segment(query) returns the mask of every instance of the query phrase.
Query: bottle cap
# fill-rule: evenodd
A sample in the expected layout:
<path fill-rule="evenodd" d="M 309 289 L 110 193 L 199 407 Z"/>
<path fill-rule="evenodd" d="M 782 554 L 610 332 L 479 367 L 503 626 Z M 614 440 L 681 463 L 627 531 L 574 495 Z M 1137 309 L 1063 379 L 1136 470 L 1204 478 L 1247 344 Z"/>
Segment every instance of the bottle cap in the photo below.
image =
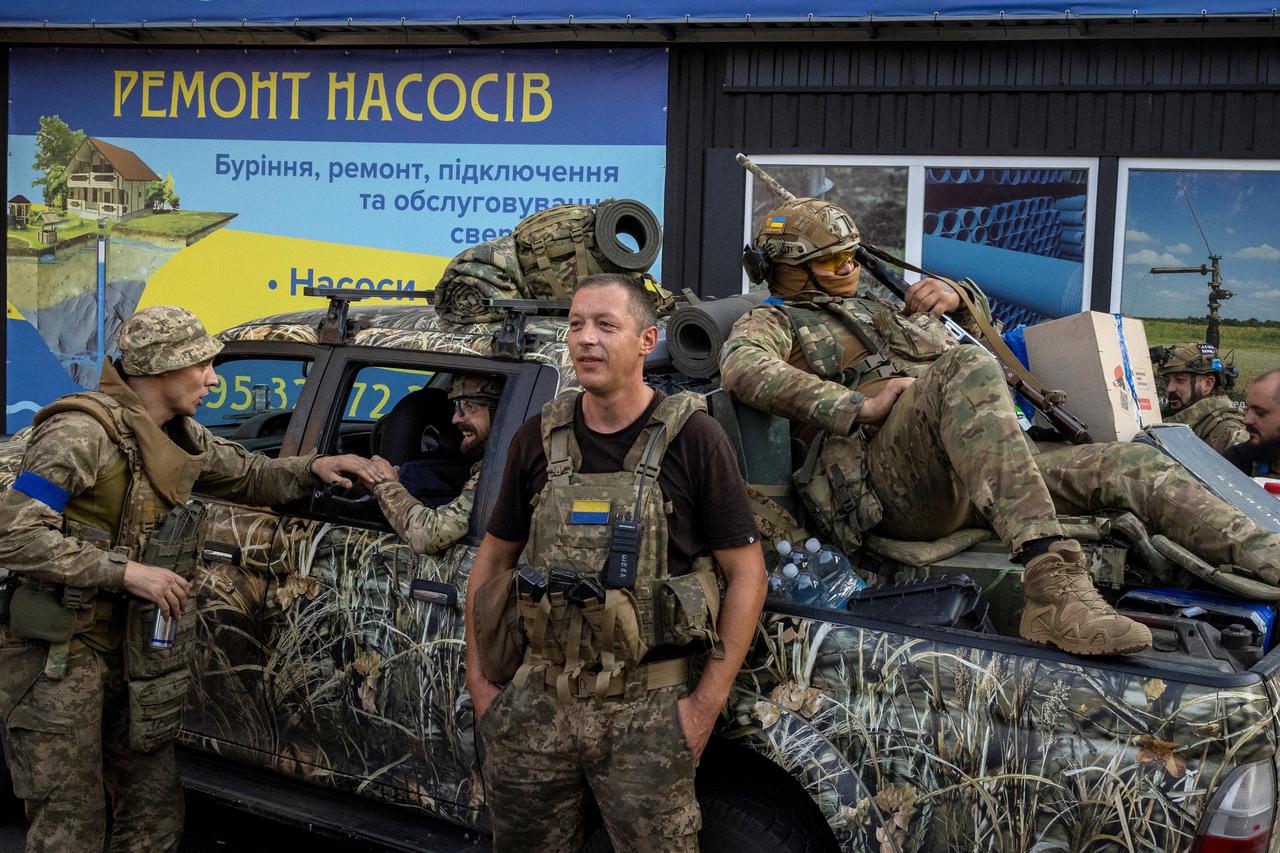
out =
<path fill-rule="evenodd" d="M 794 579 L 799 573 L 799 569 L 797 565 L 793 563 L 789 563 L 782 568 L 783 575 L 788 579 Z"/>
<path fill-rule="evenodd" d="M 792 549 L 791 543 L 785 539 L 779 539 L 775 545 L 775 551 L 779 556 L 784 557 L 791 553 Z"/>
<path fill-rule="evenodd" d="M 805 549 L 811 554 L 816 554 L 821 548 L 821 543 L 815 537 L 809 537 L 804 544 Z"/>

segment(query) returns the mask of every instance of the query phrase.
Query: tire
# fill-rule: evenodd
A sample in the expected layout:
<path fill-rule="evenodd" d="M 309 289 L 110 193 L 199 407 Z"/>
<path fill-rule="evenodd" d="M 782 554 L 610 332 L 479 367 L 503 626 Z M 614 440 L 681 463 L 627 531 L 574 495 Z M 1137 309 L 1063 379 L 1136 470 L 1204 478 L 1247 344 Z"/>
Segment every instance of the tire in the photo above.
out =
<path fill-rule="evenodd" d="M 771 796 L 767 790 L 721 779 L 699 786 L 698 798 L 702 813 L 702 827 L 698 839 L 700 853 L 825 853 L 836 849 L 828 827 L 815 815 L 811 804 L 797 804 L 788 797 Z M 607 853 L 614 849 L 602 824 L 591 834 L 583 853 Z"/>

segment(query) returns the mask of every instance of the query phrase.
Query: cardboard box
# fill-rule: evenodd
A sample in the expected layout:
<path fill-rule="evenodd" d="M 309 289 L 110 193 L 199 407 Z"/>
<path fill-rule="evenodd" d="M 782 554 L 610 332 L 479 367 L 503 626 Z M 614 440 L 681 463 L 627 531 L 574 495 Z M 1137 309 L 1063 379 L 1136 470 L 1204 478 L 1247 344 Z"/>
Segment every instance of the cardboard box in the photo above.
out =
<path fill-rule="evenodd" d="M 1097 312 L 1085 312 L 1025 328 L 1025 335 L 1031 371 L 1050 388 L 1067 392 L 1066 408 L 1087 425 L 1094 441 L 1128 441 L 1143 427 L 1161 422 L 1155 374 L 1149 356 L 1147 339 L 1141 320 Z"/>

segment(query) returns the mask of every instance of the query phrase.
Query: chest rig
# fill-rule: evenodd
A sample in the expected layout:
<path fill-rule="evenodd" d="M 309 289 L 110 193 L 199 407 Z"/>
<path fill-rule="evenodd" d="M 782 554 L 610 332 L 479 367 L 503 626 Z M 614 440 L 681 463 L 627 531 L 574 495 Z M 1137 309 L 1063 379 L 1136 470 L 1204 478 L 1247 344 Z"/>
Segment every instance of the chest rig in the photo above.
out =
<path fill-rule="evenodd" d="M 109 395 L 93 391 L 65 396 L 41 410 L 33 420 L 36 425 L 64 411 L 86 414 L 99 423 L 121 457 L 86 490 L 70 498 L 63 510 L 64 533 L 81 541 L 132 560 L 141 560 L 152 532 L 168 514 L 172 505 L 157 493 L 146 474 L 141 449 L 123 416 L 124 405 Z M 154 605 L 115 591 L 24 581 L 21 593 L 15 593 L 13 623 L 20 635 L 50 643 L 45 672 L 55 679 L 65 673 L 66 659 L 72 638 L 98 651 L 112 653 L 125 646 L 128 673 L 146 679 L 155 674 L 157 653 L 148 647 L 150 619 L 154 617 Z"/>
<path fill-rule="evenodd" d="M 658 479 L 666 449 L 692 414 L 706 409 L 702 397 L 682 392 L 660 401 L 629 450 L 620 472 L 582 474 L 582 457 L 572 428 L 577 395 L 561 396 L 547 403 L 542 412 L 542 442 L 547 461 L 547 482 L 535 501 L 526 555 L 528 562 L 516 577 L 518 605 L 528 642 L 524 660 L 513 681 L 518 687 L 535 680 L 555 689 L 560 702 L 581 698 L 638 697 L 650 690 L 686 682 L 689 665 L 685 657 L 653 663 L 641 663 L 649 650 L 662 646 L 698 643 L 720 649 L 715 627 L 721 595 L 709 554 L 696 557 L 690 573 L 672 579 L 667 572 L 667 504 Z"/>
<path fill-rule="evenodd" d="M 940 322 L 928 313 L 905 318 L 895 306 L 868 298 L 817 297 L 808 302 L 789 302 L 779 305 L 790 321 L 794 337 L 811 371 L 819 377 L 855 389 L 866 383 L 895 376 L 916 376 L 941 354 L 955 345 Z M 855 359 L 850 355 L 864 350 L 866 355 Z"/>

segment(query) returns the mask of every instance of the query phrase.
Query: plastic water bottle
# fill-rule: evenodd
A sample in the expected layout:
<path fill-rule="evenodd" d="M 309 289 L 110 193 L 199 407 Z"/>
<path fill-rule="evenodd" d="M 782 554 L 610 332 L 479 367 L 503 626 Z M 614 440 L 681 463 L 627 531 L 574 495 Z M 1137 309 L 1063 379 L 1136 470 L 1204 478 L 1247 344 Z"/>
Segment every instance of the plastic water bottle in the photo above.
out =
<path fill-rule="evenodd" d="M 823 588 L 823 597 L 819 603 L 824 606 L 839 609 L 845 608 L 850 597 L 865 587 L 865 583 L 857 573 L 852 564 L 843 553 L 831 546 L 822 546 L 810 562 Z"/>
<path fill-rule="evenodd" d="M 803 555 L 793 553 L 791 563 L 784 568 L 783 573 L 785 578 L 784 591 L 788 599 L 799 604 L 813 604 L 818 603 L 823 594 L 822 586 L 809 567 Z"/>
<path fill-rule="evenodd" d="M 790 565 L 790 557 L 792 553 L 792 545 L 788 540 L 780 539 L 774 545 L 778 560 L 772 571 L 768 572 L 768 596 L 785 596 L 785 581 L 784 570 L 786 566 Z"/>

